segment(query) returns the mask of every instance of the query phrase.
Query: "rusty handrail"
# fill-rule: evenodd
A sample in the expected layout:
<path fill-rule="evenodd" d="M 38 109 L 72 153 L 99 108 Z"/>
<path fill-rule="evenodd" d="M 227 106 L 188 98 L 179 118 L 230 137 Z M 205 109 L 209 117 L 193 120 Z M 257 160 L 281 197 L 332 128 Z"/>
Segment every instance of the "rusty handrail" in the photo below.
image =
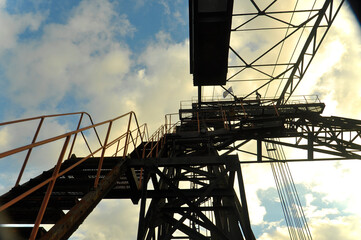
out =
<path fill-rule="evenodd" d="M 131 111 L 127 113 L 113 119 L 105 121 L 95 124 L 76 130 L 50 138 L 44 140 L 20 147 L 7 151 L 0 153 L 0 158 L 2 158 L 21 152 L 25 150 L 43 145 L 66 137 L 70 135 L 76 134 L 96 127 L 101 126 L 110 122 L 113 121 L 113 122 L 130 114 L 134 114 L 135 116 L 135 113 Z M 136 116 L 135 119 L 137 126 L 139 126 L 138 122 Z"/>
<path fill-rule="evenodd" d="M 153 155 L 153 150 L 158 147 L 158 144 L 160 140 L 164 135 L 166 131 L 166 125 L 162 125 L 148 138 L 152 141 L 150 143 L 149 141 L 144 145 L 143 150 L 142 158 L 148 158 Z M 150 145 L 151 143 L 151 149 L 150 154 L 149 152 L 147 156 L 145 156 L 145 150 L 149 143 Z M 155 140 L 157 143 L 153 145 L 154 140 L 156 137 L 156 140 Z M 162 133 L 160 136 L 159 133 L 162 132 Z M 156 156 L 158 153 L 159 152 L 156 152 Z"/>
<path fill-rule="evenodd" d="M 138 128 L 143 128 L 143 132 L 139 133 L 138 129 L 133 129 L 135 130 L 130 131 L 130 133 L 129 133 L 132 139 L 132 144 L 133 142 L 134 149 L 136 149 L 137 143 L 137 139 L 139 138 L 139 134 L 143 136 L 143 139 L 146 136 L 147 132 L 146 130 L 148 130 L 147 128 L 147 124 L 143 124 Z M 116 157 L 119 152 L 124 149 L 125 146 L 119 149 L 119 146 L 120 140 L 123 138 L 119 137 L 118 139 L 112 140 L 117 142 L 117 145 L 115 153 L 111 156 Z M 135 142 L 132 135 L 136 130 L 137 132 L 137 136 L 135 138 Z M 125 135 L 124 133 L 122 136 Z M 131 142 L 127 143 L 130 144 L 130 143 Z"/>
<path fill-rule="evenodd" d="M 32 121 L 37 120 L 41 120 L 41 122 L 48 118 L 53 118 L 66 116 L 77 115 L 81 115 L 81 119 L 79 120 L 82 120 L 82 117 L 84 114 L 87 115 L 90 121 L 92 127 L 94 124 L 91 115 L 86 112 L 74 112 L 72 113 L 56 114 L 37 116 L 38 117 L 27 118 L 10 121 L 0 123 L 0 127 L 14 124 L 19 123 Z M 99 137 L 99 135 L 95 128 L 94 129 L 95 133 L 97 137 L 99 143 L 101 146 L 101 141 Z M 7 156 L 9 155 L 4 155 L 5 152 L 1 153 L 0 154 L 0 158 L 2 158 Z M 77 130 L 79 130 L 80 124 L 81 126 L 81 121 L 79 121 Z M 35 135 L 37 135 L 38 131 L 34 134 L 35 141 L 36 139 Z M 33 147 L 31 147 L 32 144 L 28 145 L 25 146 L 29 146 L 29 149 Z M 41 126 L 42 122 L 41 124 L 38 124 Z M 40 131 L 39 127 L 38 130 Z M 75 140 L 74 138 L 73 142 Z"/>
<path fill-rule="evenodd" d="M 0 123 L 0 126 L 10 125 L 13 124 L 23 122 L 31 121 L 43 118 L 51 118 L 65 116 L 75 115 L 82 114 L 86 114 L 89 118 L 92 124 L 93 124 L 93 121 L 90 115 L 86 112 L 72 112 L 72 113 L 54 114 L 46 115 L 36 116 L 38 117 L 27 118 L 15 120 L 4 122 Z"/>
<path fill-rule="evenodd" d="M 153 153 L 153 150 L 156 149 L 156 157 L 158 157 L 159 152 L 162 148 L 165 143 L 165 137 L 169 132 L 176 124 L 171 125 L 171 120 L 168 124 L 167 114 L 165 117 L 165 124 L 160 126 L 149 138 L 148 136 L 149 141 L 143 146 L 142 157 L 143 159 L 146 158 L 152 157 Z M 139 181 L 138 188 L 139 189 L 141 188 L 143 173 L 143 168 L 141 168 L 140 171 Z M 151 151 L 145 157 L 145 150 L 149 143 L 151 145 L 150 150 Z M 155 137 L 157 137 L 156 142 L 156 144 L 153 143 Z M 171 127 L 168 129 L 169 124 Z"/>
<path fill-rule="evenodd" d="M 170 133 L 170 131 L 175 125 L 173 124 L 172 126 L 172 117 L 173 115 L 178 116 L 179 116 L 179 113 L 169 113 L 171 114 L 166 114 L 165 117 L 165 122 L 164 126 L 165 124 L 166 133 Z"/>
<path fill-rule="evenodd" d="M 66 139 L 59 157 L 58 162 L 53 171 L 53 176 L 25 192 L 8 202 L 0 206 L 0 212 L 4 210 L 44 186 L 48 184 L 48 189 L 44 197 L 42 205 L 39 211 L 35 225 L 33 229 L 32 238 L 36 235 L 37 231 L 42 219 L 46 207 L 54 185 L 57 178 L 63 175 L 72 169 L 85 161 L 98 152 L 102 151 L 101 158 L 104 158 L 105 150 L 110 147 L 121 139 L 125 137 L 126 139 L 123 155 L 124 158 L 127 154 L 128 145 L 130 144 L 129 137 L 134 131 L 137 131 L 136 141 L 139 137 L 143 143 L 146 133 L 146 125 L 141 125 L 145 127 L 141 133 L 137 118 L 134 112 L 130 112 L 112 119 L 81 128 L 79 128 L 80 124 L 78 124 L 77 130 L 76 130 L 40 141 L 36 141 L 36 136 L 31 144 L 21 147 L 20 147 L 0 153 L 0 158 L 11 156 L 11 155 L 53 142 L 62 139 Z M 104 144 L 100 144 L 100 148 L 95 151 L 92 151 L 88 156 L 84 158 L 60 172 L 60 167 L 64 158 L 64 155 L 67 150 L 69 141 L 72 136 L 93 128 L 96 132 L 96 127 L 106 125 L 104 124 L 109 124 L 106 138 Z M 129 116 L 127 132 L 113 140 L 108 140 L 111 129 L 111 125 L 116 121 L 125 117 Z M 91 120 L 91 116 L 86 113 L 82 112 L 77 113 L 61 114 L 50 115 L 24 119 L 1 123 L 0 126 L 39 119 L 44 119 L 50 117 L 64 116 L 68 115 L 81 114 L 87 114 Z M 97 174 L 97 177 L 93 186 L 97 186 L 99 179 L 102 161 L 100 161 Z M 135 130 L 130 131 L 130 127 L 133 120 L 136 124 Z M 74 143 L 72 144 L 71 149 L 72 152 Z M 99 135 L 97 135 L 99 141 L 100 140 Z"/>
<path fill-rule="evenodd" d="M 40 146 L 62 139 L 87 130 L 93 128 L 103 125 L 107 123 L 113 122 L 128 115 L 133 114 L 134 114 L 137 127 L 136 129 L 140 133 L 139 137 L 143 140 L 144 134 L 141 134 L 139 129 L 139 125 L 136 117 L 134 112 L 129 112 L 113 119 L 105 121 L 85 127 L 63 134 L 53 137 L 44 140 L 20 147 L 7 151 L 0 153 L 0 159 L 6 157 L 10 156 L 17 153 Z M 42 117 L 37 117 L 33 118 L 30 118 L 26 119 L 7 122 L 8 123 L 13 124 L 11 123 L 22 122 L 29 120 L 39 119 Z M 58 114 L 56 115 L 46 115 L 51 117 L 56 116 L 60 116 L 69 115 L 71 114 Z M 101 146 L 102 147 L 97 150 L 92 152 L 92 155 L 93 154 L 99 151 L 99 149 L 100 149 L 111 146 Z M 5 124 L 0 124 L 0 125 L 4 125 Z M 78 113 L 73 113 L 76 114 Z"/>
<path fill-rule="evenodd" d="M 94 124 L 92 119 L 90 115 L 86 112 L 73 112 L 75 113 L 55 114 L 49 115 L 45 115 L 29 118 L 27 118 L 16 120 L 0 123 L 0 127 L 8 126 L 13 124 L 27 122 L 31 121 L 40 120 L 40 121 L 33 137 L 32 144 L 36 142 L 37 138 L 45 120 L 45 119 L 52 118 L 75 115 L 80 115 L 80 117 L 77 128 L 78 130 L 81 125 L 84 114 L 88 116 L 89 119 L 91 124 Z M 21 180 L 22 176 L 27 164 L 31 154 L 33 148 L 29 148 L 26 155 L 22 166 L 16 181 L 15 186 L 18 186 Z M 75 135 L 71 147 L 68 158 L 70 158 L 76 139 L 76 133 Z M 81 133 L 83 137 L 83 138 L 87 145 L 89 149 L 91 153 L 91 150 L 83 133 Z M 95 133 L 100 144 L 101 146 L 101 142 L 98 134 L 95 128 L 94 129 Z"/>
<path fill-rule="evenodd" d="M 55 114 L 36 116 L 38 117 L 27 118 L 10 121 L 0 123 L 0 127 L 14 124 L 19 123 L 32 121 L 37 120 L 44 120 L 47 118 L 52 118 L 68 116 L 75 115 L 81 115 L 81 118 L 78 124 L 78 128 L 80 127 L 82 119 L 83 114 L 87 115 L 92 126 L 94 124 L 93 120 L 90 114 L 86 112 L 74 112 L 72 113 Z M 96 130 L 95 128 L 94 130 L 98 140 L 99 144 L 101 144 L 101 139 L 100 141 L 99 135 Z M 75 140 L 74 138 L 73 143 Z"/>

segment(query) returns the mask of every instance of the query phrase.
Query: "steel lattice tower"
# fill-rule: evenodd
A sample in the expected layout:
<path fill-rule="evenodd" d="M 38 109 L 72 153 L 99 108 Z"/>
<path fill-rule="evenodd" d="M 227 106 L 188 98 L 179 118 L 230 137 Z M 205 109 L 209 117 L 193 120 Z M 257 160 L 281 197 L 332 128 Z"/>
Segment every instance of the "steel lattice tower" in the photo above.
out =
<path fill-rule="evenodd" d="M 287 163 L 291 161 L 310 161 L 360 159 L 361 120 L 321 116 L 325 106 L 317 97 L 292 97 L 304 76 L 344 1 L 323 0 L 307 9 L 299 9 L 296 0 L 291 9 L 284 9 L 281 1 L 276 1 L 198 0 L 189 0 L 190 28 L 190 70 L 194 77 L 193 85 L 198 87 L 198 99 L 181 106 L 178 114 L 179 121 L 174 121 L 174 115 L 167 115 L 165 124 L 148 138 L 144 125 L 140 126 L 133 112 L 98 124 L 81 125 L 86 113 L 64 114 L 79 116 L 79 124 L 74 131 L 46 140 L 38 141 L 37 136 L 45 119 L 64 115 L 52 115 L 4 123 L 0 126 L 38 120 L 39 124 L 31 144 L 1 153 L 0 159 L 22 152 L 26 152 L 24 164 L 14 188 L 0 197 L 0 210 L 8 215 L 10 219 L 0 219 L 0 224 L 34 224 L 34 228 L 21 227 L 22 235 L 31 239 L 68 239 L 102 199 L 130 199 L 140 207 L 137 239 L 255 239 L 250 221 L 241 163 L 269 163 L 272 168 L 291 239 L 312 239 Z M 55 167 L 24 183 L 19 184 L 32 149 L 59 140 L 64 141 Z M 281 31 L 276 41 L 249 58 L 239 41 L 248 32 L 252 34 L 266 31 Z M 79 157 L 73 149 L 77 138 L 82 136 L 85 142 L 88 131 L 94 131 L 99 141 L 99 149 L 90 151 L 90 155 Z M 216 100 L 203 97 L 202 87 L 220 85 L 231 98 Z M 119 119 L 128 119 L 125 133 L 112 139 L 112 130 Z M 281 147 L 301 150 L 304 154 L 298 159 L 287 159 Z M 20 231 L 15 227 L 1 227 L 2 235 Z M 237 152 L 242 152 L 256 157 L 256 160 L 239 159 Z M 104 142 L 99 138 L 96 128 L 106 126 Z M 45 231 L 39 224 L 54 224 L 50 231 Z M 251 153 L 243 148 L 249 144 L 254 144 L 255 148 Z M 237 91 L 243 83 L 248 88 L 239 95 Z M 224 84 L 234 84 L 235 92 Z"/>

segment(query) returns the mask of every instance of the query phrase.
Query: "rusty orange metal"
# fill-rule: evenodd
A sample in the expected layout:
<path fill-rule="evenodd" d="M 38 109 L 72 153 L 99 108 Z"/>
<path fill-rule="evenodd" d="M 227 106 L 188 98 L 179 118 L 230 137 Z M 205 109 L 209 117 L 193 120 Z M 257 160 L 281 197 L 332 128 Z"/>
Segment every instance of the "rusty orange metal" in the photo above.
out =
<path fill-rule="evenodd" d="M 116 144 L 116 148 L 113 156 L 117 156 L 121 152 L 124 159 L 127 155 L 130 147 L 137 149 L 138 143 L 148 142 L 143 147 L 142 153 L 139 155 L 143 158 L 147 158 L 155 156 L 157 157 L 165 142 L 166 134 L 173 130 L 178 123 L 172 123 L 171 115 L 166 116 L 166 120 L 164 125 L 157 129 L 153 135 L 149 137 L 147 124 L 139 125 L 137 118 L 134 112 L 129 112 L 112 119 L 95 124 L 89 114 L 85 112 L 70 113 L 47 115 L 31 118 L 22 119 L 1 123 L 0 126 L 4 126 L 14 124 L 39 120 L 40 121 L 30 144 L 5 151 L 0 154 L 0 159 L 5 158 L 18 153 L 26 151 L 26 156 L 24 160 L 18 177 L 16 181 L 15 186 L 19 185 L 24 172 L 29 162 L 32 150 L 38 147 L 63 139 L 65 140 L 52 176 L 40 183 L 8 202 L 0 206 L 0 212 L 4 210 L 23 199 L 44 186 L 48 186 L 36 219 L 33 230 L 29 239 L 35 239 L 55 184 L 57 179 L 100 152 L 101 156 L 94 184 L 95 189 L 98 186 L 102 165 L 107 149 Z M 43 125 L 44 121 L 50 118 L 62 117 L 71 115 L 79 115 L 80 117 L 75 130 L 39 141 L 37 139 Z M 72 155 L 77 139 L 79 132 L 82 136 L 85 144 L 89 151 L 88 155 L 60 172 L 60 168 L 67 152 L 68 159 Z M 126 119 L 128 116 L 127 131 L 114 139 L 110 139 L 110 133 L 115 122 L 121 119 Z M 91 129 L 95 132 L 99 147 L 94 150 L 91 149 L 84 132 Z M 102 126 L 107 126 L 105 140 L 101 141 L 96 128 Z M 91 124 L 85 127 L 81 127 L 85 116 L 88 116 Z M 142 168 L 139 178 L 139 188 L 141 188 L 143 173 Z M 149 153 L 145 157 L 145 149 L 149 147 L 149 141 L 151 144 Z M 73 138 L 71 144 L 70 143 L 71 138 Z"/>
<path fill-rule="evenodd" d="M 64 143 L 62 150 L 59 157 L 55 168 L 54 169 L 51 181 L 49 184 L 45 195 L 39 211 L 33 228 L 30 237 L 30 239 L 35 239 L 42 220 L 52 192 L 57 178 L 59 173 L 62 162 L 64 158 L 67 147 L 69 143 L 70 139 L 71 136 L 67 136 Z"/>
<path fill-rule="evenodd" d="M 278 108 L 277 107 L 273 101 L 272 100 L 272 104 L 275 110 L 276 115 L 279 116 Z"/>
<path fill-rule="evenodd" d="M 63 139 L 65 140 L 52 176 L 10 201 L 0 206 L 0 212 L 6 209 L 42 187 L 48 185 L 47 190 L 38 213 L 30 239 L 35 239 L 44 214 L 52 192 L 57 179 L 99 152 L 101 152 L 101 161 L 100 159 L 96 178 L 94 183 L 94 187 L 98 186 L 99 179 L 106 150 L 117 143 L 116 154 L 123 151 L 123 158 L 127 157 L 129 145 L 132 144 L 135 149 L 139 140 L 141 143 L 146 141 L 145 137 L 149 137 L 148 134 L 146 125 L 139 126 L 137 118 L 134 112 L 129 112 L 113 119 L 94 124 L 90 115 L 85 112 L 76 112 L 72 113 L 47 115 L 31 118 L 22 119 L 1 123 L 0 126 L 5 126 L 13 124 L 22 123 L 36 120 L 40 121 L 32 140 L 30 144 L 0 153 L 0 159 L 22 152 L 26 151 L 27 153 L 23 163 L 18 177 L 16 181 L 15 186 L 19 185 L 23 174 L 29 162 L 29 160 L 32 150 L 38 147 Z M 49 118 L 61 117 L 70 115 L 80 115 L 79 121 L 75 130 L 56 136 L 51 137 L 41 141 L 37 141 L 38 136 L 45 120 Z M 74 148 L 78 133 L 82 135 L 85 143 L 91 154 L 73 164 L 60 172 L 60 167 L 64 159 L 66 152 L 68 151 L 68 158 L 70 158 Z M 113 123 L 121 119 L 126 119 L 128 117 L 127 132 L 113 139 L 109 139 Z M 91 150 L 83 131 L 94 129 L 100 148 L 95 150 Z M 108 125 L 107 132 L 104 142 L 102 142 L 96 129 L 98 127 Z M 85 127 L 81 127 L 84 115 L 88 116 L 91 124 Z M 119 147 L 120 141 L 125 138 L 124 146 Z M 73 141 L 69 145 L 71 137 L 73 137 Z M 134 132 L 136 132 L 136 138 L 133 137 Z M 135 126 L 131 131 L 131 129 L 135 122 Z"/>

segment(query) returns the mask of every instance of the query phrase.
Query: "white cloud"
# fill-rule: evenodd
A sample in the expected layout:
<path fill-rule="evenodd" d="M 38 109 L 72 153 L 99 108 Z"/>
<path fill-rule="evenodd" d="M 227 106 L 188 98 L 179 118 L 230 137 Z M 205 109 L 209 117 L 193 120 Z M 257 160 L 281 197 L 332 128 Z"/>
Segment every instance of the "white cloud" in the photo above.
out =
<path fill-rule="evenodd" d="M 44 27 L 44 33 L 42 38 L 16 44 L 9 57 L 1 59 L 7 78 L 12 80 L 9 83 L 8 95 L 14 102 L 27 109 L 35 110 L 40 107 L 45 108 L 49 112 L 54 112 L 60 102 L 69 94 L 75 95 L 80 101 L 88 101 L 94 97 L 103 98 L 109 95 L 113 96 L 115 93 L 110 91 L 115 88 L 121 86 L 122 77 L 130 70 L 130 50 L 119 38 L 127 34 L 131 34 L 134 30 L 125 15 L 118 16 L 110 2 L 106 1 L 82 1 L 65 24 L 50 24 Z"/>
<path fill-rule="evenodd" d="M 3 9 L 6 5 L 6 0 L 0 0 L 0 9 Z"/>
<path fill-rule="evenodd" d="M 10 134 L 8 129 L 6 128 L 1 128 L 0 131 L 0 147 L 3 149 L 8 146 L 8 141 L 10 138 Z"/>
<path fill-rule="evenodd" d="M 161 5 L 165 8 L 164 9 L 165 14 L 169 15 L 171 12 L 168 2 L 165 0 L 158 0 L 160 5 Z"/>
<path fill-rule="evenodd" d="M 103 200 L 93 211 L 85 221 L 73 235 L 70 239 L 74 240 L 87 239 L 91 240 L 126 239 L 136 239 L 138 225 L 139 209 L 139 205 L 133 205 L 130 200 Z"/>
<path fill-rule="evenodd" d="M 319 219 L 311 221 L 309 224 L 313 239 L 322 240 L 331 240 L 337 239 L 354 240 L 358 239 L 361 233 L 360 226 L 361 220 L 359 217 L 349 216 L 344 217 L 340 217 L 332 220 L 327 218 Z M 287 240 L 291 238 L 286 227 L 278 227 L 276 230 L 262 234 L 258 239 L 262 240 L 281 239 Z"/>
<path fill-rule="evenodd" d="M 189 42 L 185 41 L 180 43 L 173 43 L 169 35 L 163 32 L 159 32 L 154 42 L 150 43 L 144 52 L 138 57 L 138 62 L 142 67 L 134 78 L 140 92 L 137 93 L 137 113 L 142 119 L 146 119 L 152 128 L 158 127 L 159 123 L 163 123 L 165 114 L 176 112 L 179 107 L 179 101 L 189 97 L 196 93 L 192 83 L 191 75 L 189 74 L 188 51 Z"/>
<path fill-rule="evenodd" d="M 5 51 L 16 47 L 18 42 L 18 35 L 27 29 L 31 31 L 37 31 L 40 25 L 45 18 L 46 14 L 35 13 L 31 13 L 20 15 L 7 13 L 4 8 L 6 4 L 4 0 L 0 2 L 0 22 L 2 26 L 0 30 L 0 57 Z"/>
<path fill-rule="evenodd" d="M 299 94 L 307 92 L 320 95 L 322 101 L 326 101 L 326 110 L 325 114 L 339 115 L 344 117 L 357 118 L 361 118 L 361 112 L 357 110 L 361 102 L 359 101 L 360 97 L 361 81 L 359 81 L 359 75 L 358 70 L 361 66 L 360 55 L 361 52 L 360 27 L 346 3 L 341 10 L 330 30 L 324 42 L 311 65 L 309 70 L 306 75 L 298 90 Z"/>
<path fill-rule="evenodd" d="M 347 216 L 345 217 L 340 217 L 334 220 L 327 219 L 320 220 L 311 224 L 311 228 L 313 233 L 313 238 L 316 239 L 322 240 L 337 239 L 354 240 L 358 239 L 361 234 L 360 224 L 361 222 L 361 218 L 356 216 Z"/>
<path fill-rule="evenodd" d="M 83 1 L 73 11 L 68 21 L 64 24 L 50 24 L 44 27 L 44 33 L 40 40 L 35 40 L 18 44 L 8 59 L 1 59 L 7 78 L 12 80 L 9 84 L 8 95 L 14 102 L 31 112 L 37 111 L 40 107 L 47 112 L 56 112 L 61 102 L 71 95 L 76 101 L 77 110 L 84 110 L 89 112 L 93 115 L 102 116 L 102 120 L 133 110 L 143 116 L 141 121 L 152 122 L 157 125 L 162 121 L 164 114 L 168 112 L 175 112 L 178 107 L 178 102 L 193 92 L 192 81 L 189 73 L 188 56 L 188 42 L 174 43 L 168 34 L 159 31 L 155 40 L 149 44 L 144 53 L 138 56 L 133 55 L 129 48 L 119 36 L 131 35 L 135 30 L 125 15 L 117 16 L 109 1 Z M 172 100 L 172 106 L 165 106 L 164 99 Z M 118 106 L 115 110 L 114 105 Z"/>
<path fill-rule="evenodd" d="M 261 235 L 258 239 L 261 240 L 271 240 L 275 239 L 280 240 L 287 240 L 289 239 L 289 235 L 288 231 L 286 227 L 277 227 L 276 230 L 270 233 L 268 233 L 268 232 Z"/>
<path fill-rule="evenodd" d="M 173 14 L 173 16 L 180 24 L 185 25 L 186 25 L 186 22 L 179 11 L 175 11 Z"/>
<path fill-rule="evenodd" d="M 260 165 L 254 164 L 256 165 L 242 165 L 243 178 L 245 183 L 246 197 L 249 210 L 250 218 L 252 224 L 257 225 L 264 223 L 264 217 L 266 214 L 266 210 L 265 206 L 262 206 L 261 201 L 258 196 L 258 191 L 267 189 L 275 186 L 271 171 L 269 165 Z"/>

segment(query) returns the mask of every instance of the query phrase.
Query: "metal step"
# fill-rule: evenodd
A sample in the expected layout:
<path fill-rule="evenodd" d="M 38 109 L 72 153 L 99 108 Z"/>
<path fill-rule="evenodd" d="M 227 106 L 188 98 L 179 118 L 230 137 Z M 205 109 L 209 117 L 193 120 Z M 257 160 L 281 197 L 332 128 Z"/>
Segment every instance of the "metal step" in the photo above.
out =
<path fill-rule="evenodd" d="M 77 204 L 86 194 L 94 189 L 94 183 L 98 168 L 99 158 L 90 158 L 64 175 L 57 179 L 44 216 L 42 223 L 53 224 L 57 222 L 64 214 L 63 210 L 69 210 Z M 0 220 L 0 224 L 32 224 L 35 220 L 47 189 L 47 184 L 5 210 L 8 217 L 7 220 Z M 132 199 L 134 203 L 138 202 L 140 195 L 138 192 L 136 181 L 134 178 L 139 178 L 140 170 L 133 170 L 133 173 L 123 174 L 116 182 L 113 188 L 105 198 Z M 31 179 L 23 184 L 13 188 L 8 192 L 0 196 L 0 201 L 1 205 L 6 203 L 19 196 L 52 176 L 53 169 L 44 172 L 35 178 Z M 100 180 L 104 178 L 119 161 L 121 158 L 116 158 L 106 157 L 103 162 Z M 74 158 L 64 161 L 61 167 L 60 172 L 83 158 Z"/>

